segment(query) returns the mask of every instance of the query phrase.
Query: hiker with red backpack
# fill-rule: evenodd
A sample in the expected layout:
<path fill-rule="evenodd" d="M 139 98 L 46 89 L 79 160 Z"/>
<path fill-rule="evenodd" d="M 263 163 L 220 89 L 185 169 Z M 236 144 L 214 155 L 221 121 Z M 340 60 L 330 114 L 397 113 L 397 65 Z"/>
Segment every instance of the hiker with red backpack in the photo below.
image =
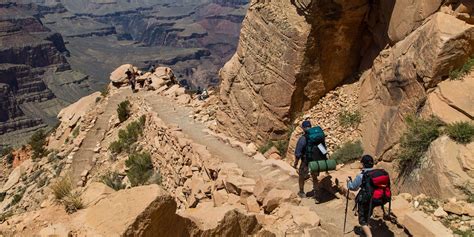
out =
<path fill-rule="evenodd" d="M 298 170 L 299 180 L 299 190 L 298 195 L 302 198 L 306 196 L 313 196 L 316 204 L 319 204 L 319 198 L 320 194 L 317 189 L 318 189 L 318 182 L 319 170 L 313 171 L 315 170 L 310 170 L 309 163 L 313 161 L 323 160 L 327 160 L 327 154 L 325 142 L 325 136 L 323 131 L 320 126 L 312 127 L 312 126 L 309 120 L 303 121 L 301 126 L 304 132 L 304 133 L 298 140 L 295 151 L 295 161 L 293 167 Z M 313 182 L 313 190 L 309 193 L 307 195 L 304 191 L 304 183 L 310 174 Z M 301 163 L 298 169 L 296 168 L 301 159 Z"/>
<path fill-rule="evenodd" d="M 373 208 L 380 205 L 385 215 L 384 204 L 389 203 L 389 214 L 390 216 L 391 201 L 390 178 L 388 173 L 382 169 L 374 169 L 374 159 L 369 155 L 364 155 L 360 161 L 363 165 L 362 172 L 356 176 L 356 177 L 353 181 L 351 177 L 348 177 L 347 184 L 348 189 L 354 191 L 360 189 L 355 199 L 356 206 L 353 209 L 357 208 L 358 219 L 365 236 L 371 237 L 372 235 L 368 222 L 372 214 Z"/>

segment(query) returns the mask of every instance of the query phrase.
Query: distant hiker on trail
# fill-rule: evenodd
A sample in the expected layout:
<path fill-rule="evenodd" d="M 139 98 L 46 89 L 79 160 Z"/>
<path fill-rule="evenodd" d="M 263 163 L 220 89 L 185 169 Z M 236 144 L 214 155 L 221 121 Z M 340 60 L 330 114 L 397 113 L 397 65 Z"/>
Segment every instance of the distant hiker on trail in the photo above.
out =
<path fill-rule="evenodd" d="M 209 96 L 207 89 L 203 89 L 201 93 L 199 94 L 198 99 L 200 100 L 204 100 L 208 98 Z"/>
<path fill-rule="evenodd" d="M 324 133 L 320 127 L 318 126 L 312 128 L 312 126 L 309 120 L 303 121 L 301 126 L 305 132 L 298 140 L 295 151 L 295 161 L 293 166 L 296 170 L 298 163 L 301 159 L 301 163 L 298 170 L 299 180 L 299 190 L 298 195 L 301 197 L 309 196 L 307 197 L 313 196 L 317 205 L 319 203 L 320 193 L 317 189 L 318 189 L 318 180 L 319 172 L 317 171 L 309 172 L 309 162 L 314 161 L 322 160 L 326 159 L 325 143 L 324 139 L 325 137 Z M 305 194 L 304 189 L 304 183 L 308 176 L 308 172 L 311 175 L 313 183 L 313 190 L 307 194 Z M 319 150 L 322 145 L 324 148 L 324 154 Z"/>
<path fill-rule="evenodd" d="M 390 216 L 391 200 L 390 179 L 388 173 L 382 169 L 373 169 L 374 163 L 374 159 L 369 155 L 364 155 L 360 161 L 363 165 L 362 172 L 356 176 L 356 177 L 353 181 L 351 177 L 348 177 L 347 184 L 348 189 L 355 191 L 361 188 L 355 199 L 357 211 L 359 223 L 366 237 L 371 237 L 372 233 L 369 226 L 369 220 L 372 214 L 373 208 L 380 205 L 385 215 L 384 204 L 389 203 L 389 214 Z"/>
<path fill-rule="evenodd" d="M 135 88 L 136 82 L 135 73 L 134 73 L 128 69 L 127 70 L 125 73 L 127 76 L 127 78 L 131 86 L 132 92 L 134 93 L 136 92 Z"/>
<path fill-rule="evenodd" d="M 149 71 L 149 72 L 153 74 L 155 72 L 156 68 L 154 64 L 150 66 Z"/>

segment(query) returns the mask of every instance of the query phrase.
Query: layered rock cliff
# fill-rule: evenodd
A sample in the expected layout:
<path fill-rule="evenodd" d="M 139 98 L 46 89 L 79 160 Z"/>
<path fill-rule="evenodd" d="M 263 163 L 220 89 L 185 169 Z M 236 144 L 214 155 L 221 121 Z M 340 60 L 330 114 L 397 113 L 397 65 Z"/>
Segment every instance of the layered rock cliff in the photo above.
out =
<path fill-rule="evenodd" d="M 56 121 L 56 113 L 67 104 L 80 98 L 90 92 L 89 86 L 84 80 L 88 77 L 72 71 L 65 57 L 67 51 L 61 35 L 57 33 L 52 32 L 33 16 L 28 7 L 21 7 L 13 3 L 0 4 L 0 98 L 0 144 L 14 144 L 25 138 L 29 132 L 40 127 L 53 126 Z M 12 133 L 17 135 L 11 138 Z"/>
<path fill-rule="evenodd" d="M 426 94 L 441 81 L 447 78 L 450 71 L 461 66 L 473 52 L 472 19 L 472 4 L 467 1 L 455 1 L 448 3 L 439 0 L 431 1 L 295 1 L 286 2 L 252 1 L 242 27 L 240 42 L 236 53 L 220 72 L 222 80 L 220 95 L 221 101 L 218 116 L 219 126 L 230 134 L 243 140 L 256 140 L 261 143 L 269 139 L 276 140 L 284 138 L 292 121 L 313 106 L 322 96 L 347 80 L 357 79 L 361 74 L 362 86 L 360 95 L 363 111 L 363 143 L 368 152 L 380 157 L 398 141 L 402 130 L 404 117 L 417 111 L 426 98 Z"/>
<path fill-rule="evenodd" d="M 300 112 L 308 109 L 329 90 L 333 89 L 357 70 L 359 62 L 363 21 L 369 9 L 368 1 L 286 1 L 282 2 L 252 1 L 242 27 L 240 41 L 237 52 L 220 72 L 222 80 L 220 96 L 222 101 L 221 112 L 218 119 L 222 127 L 230 128 L 234 136 L 245 139 L 255 138 L 260 141 L 270 137 L 275 139 L 284 134 L 290 121 Z M 249 129 L 238 129 L 244 127 Z"/>

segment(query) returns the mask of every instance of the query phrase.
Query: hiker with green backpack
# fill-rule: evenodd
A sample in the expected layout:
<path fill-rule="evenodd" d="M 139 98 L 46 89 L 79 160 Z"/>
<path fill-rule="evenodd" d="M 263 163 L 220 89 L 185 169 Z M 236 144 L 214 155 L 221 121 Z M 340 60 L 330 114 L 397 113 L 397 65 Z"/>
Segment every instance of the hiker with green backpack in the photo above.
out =
<path fill-rule="evenodd" d="M 312 126 L 309 120 L 303 121 L 301 126 L 304 132 L 304 133 L 298 140 L 295 151 L 295 161 L 293 167 L 298 170 L 299 180 L 299 190 L 298 195 L 301 197 L 309 196 L 313 196 L 317 205 L 319 202 L 319 198 L 320 194 L 318 190 L 318 184 L 319 168 L 310 170 L 310 163 L 314 163 L 316 161 L 327 160 L 327 154 L 325 140 L 325 135 L 323 131 L 320 126 L 312 127 Z M 313 190 L 307 194 L 304 191 L 304 182 L 308 177 L 310 173 L 313 183 Z M 298 169 L 296 168 L 301 159 L 301 163 Z"/>

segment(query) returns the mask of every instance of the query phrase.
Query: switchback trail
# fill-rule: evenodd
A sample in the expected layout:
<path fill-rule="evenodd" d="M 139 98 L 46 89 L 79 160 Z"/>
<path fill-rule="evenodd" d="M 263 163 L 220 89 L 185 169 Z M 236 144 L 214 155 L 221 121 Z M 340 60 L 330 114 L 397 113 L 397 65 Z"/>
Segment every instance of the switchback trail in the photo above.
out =
<path fill-rule="evenodd" d="M 167 97 L 159 95 L 152 91 L 148 92 L 143 91 L 133 94 L 128 90 L 123 88 L 109 98 L 103 113 L 98 117 L 96 123 L 87 134 L 81 146 L 74 156 L 72 166 L 72 172 L 73 178 L 76 183 L 81 179 L 81 173 L 85 170 L 90 168 L 96 144 L 104 138 L 110 117 L 116 112 L 117 105 L 128 97 L 137 97 L 145 99 L 147 102 L 163 121 L 168 124 L 177 124 L 188 137 L 196 142 L 206 146 L 210 153 L 215 157 L 220 159 L 224 162 L 235 163 L 244 171 L 244 176 L 256 179 L 260 177 L 275 181 L 276 186 L 281 189 L 288 189 L 296 193 L 298 190 L 298 181 L 297 177 L 291 176 L 285 172 L 276 167 L 264 166 L 260 164 L 261 162 L 247 156 L 240 150 L 236 149 L 206 132 L 207 128 L 204 124 L 195 121 L 188 116 L 193 114 L 192 109 L 178 104 L 173 100 Z M 328 232 L 328 236 L 343 236 L 343 229 L 345 200 L 332 197 L 326 199 L 320 204 L 315 204 L 313 198 L 303 198 L 300 205 L 309 206 L 312 210 L 316 212 L 321 219 L 322 228 Z M 403 231 L 391 225 L 388 227 L 384 225 L 380 225 L 374 231 L 375 236 L 407 236 Z M 347 230 L 352 230 L 354 226 L 357 226 L 357 219 L 350 210 L 347 219 Z M 307 182 L 305 191 L 309 191 L 311 184 Z M 344 236 L 357 236 L 353 231 Z M 350 209 L 351 211 L 354 202 L 350 202 Z"/>
<path fill-rule="evenodd" d="M 160 118 L 167 123 L 173 123 L 179 125 L 183 133 L 187 134 L 190 139 L 207 147 L 211 154 L 225 162 L 236 163 L 244 172 L 244 176 L 256 179 L 261 176 L 267 179 L 274 180 L 278 188 L 291 190 L 296 193 L 298 190 L 298 181 L 297 177 L 291 176 L 277 168 L 266 166 L 262 166 L 259 161 L 248 157 L 241 151 L 205 132 L 207 128 L 204 124 L 195 121 L 188 116 L 193 114 L 192 109 L 178 104 L 170 98 L 158 95 L 154 93 L 145 92 L 143 97 L 152 107 L 153 111 L 157 113 Z M 338 199 L 334 197 L 319 204 L 315 204 L 313 198 L 303 198 L 301 205 L 309 206 L 313 210 L 320 216 L 322 228 L 329 232 L 329 236 L 342 236 L 343 232 L 344 213 L 345 203 L 345 199 Z M 406 235 L 403 231 L 393 226 L 389 228 L 386 226 L 382 225 L 374 230 L 375 236 L 402 236 Z M 357 224 L 357 218 L 349 210 L 348 215 L 347 230 L 352 230 Z M 307 192 L 312 185 L 308 182 L 305 186 Z M 353 231 L 345 236 L 356 236 Z M 350 202 L 350 210 L 351 210 L 354 204 Z"/>

